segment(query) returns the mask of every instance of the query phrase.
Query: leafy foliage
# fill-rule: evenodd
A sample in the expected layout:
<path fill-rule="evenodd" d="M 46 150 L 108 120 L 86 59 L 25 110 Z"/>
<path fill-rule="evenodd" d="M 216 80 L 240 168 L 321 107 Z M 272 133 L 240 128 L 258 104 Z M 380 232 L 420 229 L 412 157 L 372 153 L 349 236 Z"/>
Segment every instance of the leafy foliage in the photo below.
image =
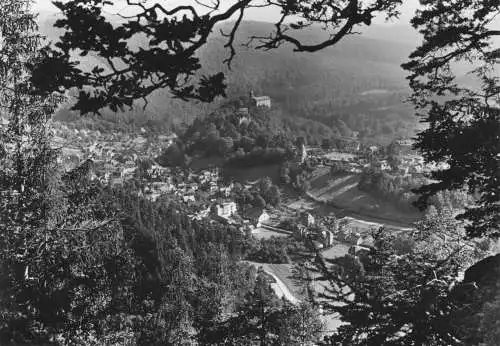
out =
<path fill-rule="evenodd" d="M 392 201 L 401 208 L 409 210 L 414 209 L 411 203 L 415 200 L 415 196 L 412 192 L 412 190 L 422 185 L 426 180 L 425 178 L 418 176 L 405 176 L 398 174 L 391 174 L 374 169 L 369 168 L 364 170 L 361 174 L 358 186 L 360 190 L 366 191 L 374 194 L 375 196 Z"/>
<path fill-rule="evenodd" d="M 229 335 L 228 341 L 232 344 L 245 345 L 304 345 L 318 342 L 324 329 L 323 325 L 318 314 L 309 304 L 305 303 L 295 306 L 284 300 L 279 300 L 274 294 L 271 284 L 274 279 L 263 272 L 259 272 L 253 290 L 246 294 L 243 304 L 239 307 L 237 315 L 228 320 L 219 331 L 218 335 Z"/>
<path fill-rule="evenodd" d="M 245 188 L 238 183 L 235 186 L 233 193 L 240 210 L 245 210 L 254 207 L 260 208 L 269 207 L 278 207 L 281 202 L 280 191 L 278 187 L 272 183 L 271 179 L 267 177 L 261 179 L 249 189 Z"/>
<path fill-rule="evenodd" d="M 221 156 L 226 157 L 227 163 L 234 166 L 255 166 L 278 162 L 291 158 L 293 154 L 291 134 L 281 127 L 282 122 L 275 110 L 271 110 L 252 107 L 248 114 L 239 112 L 234 104 L 229 103 L 205 117 L 196 119 L 186 130 L 182 138 L 188 154 L 208 157 L 213 156 Z M 248 98 L 243 102 L 248 103 Z"/>
<path fill-rule="evenodd" d="M 500 121 L 498 63 L 500 57 L 497 43 L 493 39 L 500 35 L 500 31 L 493 29 L 495 18 L 500 12 L 500 3 L 496 1 L 460 1 L 438 2 L 421 0 L 423 6 L 412 21 L 413 26 L 421 31 L 424 36 L 424 42 L 410 55 L 410 61 L 402 66 L 410 72 L 409 81 L 414 93 L 412 99 L 423 121 L 428 124 L 428 128 L 419 134 L 416 146 L 429 162 L 446 162 L 450 167 L 432 173 L 432 178 L 437 181 L 422 187 L 419 191 L 422 195 L 420 200 L 422 207 L 428 197 L 437 191 L 456 189 L 466 185 L 470 192 L 479 194 L 476 205 L 470 207 L 460 217 L 470 220 L 469 232 L 470 236 L 490 235 L 494 237 L 499 235 L 500 223 L 499 148 Z M 461 78 L 456 72 L 464 69 L 470 74 L 467 78 Z"/>
<path fill-rule="evenodd" d="M 381 229 L 373 233 L 374 245 L 361 249 L 354 247 L 346 257 L 335 260 L 327 260 L 318 255 L 316 263 L 322 276 L 315 279 L 328 281 L 329 285 L 325 293 L 318 296 L 327 308 L 340 314 L 341 321 L 345 322 L 330 339 L 327 344 L 338 345 L 406 345 L 410 344 L 427 345 L 460 345 L 463 337 L 462 330 L 455 325 L 455 314 L 462 309 L 467 309 L 467 305 L 460 301 L 455 294 L 454 287 L 459 281 L 457 274 L 479 259 L 485 256 L 486 252 L 472 242 L 465 240 L 466 236 L 464 228 L 454 218 L 452 213 L 430 212 L 422 222 L 416 225 L 416 232 L 412 235 L 393 235 Z"/>
<path fill-rule="evenodd" d="M 237 1 L 223 9 L 219 2 L 212 4 L 200 3 L 204 11 L 198 11 L 190 5 L 185 5 L 166 7 L 158 2 L 147 5 L 140 2 L 127 2 L 133 13 L 130 17 L 121 16 L 124 22 L 114 25 L 103 14 L 112 3 L 104 0 L 74 0 L 67 2 L 54 2 L 64 16 L 56 22 L 56 26 L 66 31 L 54 48 L 47 47 L 43 51 L 43 57 L 33 73 L 33 80 L 42 92 L 60 91 L 73 87 L 80 88 L 77 104 L 73 107 L 84 112 L 94 112 L 108 105 L 113 111 L 126 106 L 132 106 L 133 101 L 147 96 L 157 89 L 167 88 L 178 98 L 211 101 L 217 96 L 225 94 L 224 75 L 220 72 L 206 76 L 196 76 L 201 67 L 197 53 L 207 42 L 216 25 L 236 15 L 237 19 L 224 35 L 227 39 L 225 46 L 229 51 L 229 56 L 225 61 L 230 64 L 235 54 L 234 39 L 246 11 L 253 7 L 275 7 L 281 12 L 281 17 L 275 24 L 275 31 L 268 36 L 254 36 L 258 47 L 266 49 L 276 48 L 285 43 L 292 44 L 297 51 L 313 52 L 336 44 L 356 27 L 371 24 L 371 20 L 376 13 L 384 13 L 388 16 L 394 16 L 400 0 L 380 0 L 366 5 L 356 0 L 346 1 L 305 1 L 301 2 L 273 1 L 255 2 L 251 0 Z M 290 31 L 300 31 L 314 24 L 320 24 L 332 35 L 317 43 L 300 42 Z M 71 56 L 75 51 L 82 57 L 92 53 L 103 58 L 107 64 L 106 68 L 98 66 L 83 72 Z M 135 36 L 142 36 L 147 43 L 144 47 L 132 47 L 126 42 Z M 50 79 L 45 77 L 45 71 L 53 71 Z M 284 24 L 286 19 L 292 19 L 292 23 Z"/>

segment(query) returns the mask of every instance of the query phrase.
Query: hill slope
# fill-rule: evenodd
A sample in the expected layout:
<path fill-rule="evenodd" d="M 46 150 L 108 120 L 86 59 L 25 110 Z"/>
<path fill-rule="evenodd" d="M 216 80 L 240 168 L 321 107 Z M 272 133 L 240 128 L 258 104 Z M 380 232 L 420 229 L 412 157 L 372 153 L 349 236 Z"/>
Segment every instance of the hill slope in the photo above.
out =
<path fill-rule="evenodd" d="M 402 103 L 407 92 L 404 74 L 400 66 L 413 47 L 399 40 L 386 41 L 367 36 L 355 35 L 347 38 L 336 46 L 316 53 L 293 53 L 291 47 L 284 46 L 270 52 L 246 48 L 241 45 L 252 35 L 262 36 L 272 30 L 271 23 L 255 22 L 243 22 L 235 43 L 237 54 L 230 69 L 221 62 L 229 53 L 223 46 L 227 40 L 217 31 L 199 54 L 206 74 L 222 70 L 226 75 L 229 97 L 233 98 L 248 94 L 250 90 L 271 96 L 275 105 L 279 106 L 288 117 L 310 119 L 336 129 L 345 128 L 343 135 L 350 135 L 352 131 L 358 131 L 368 139 L 379 140 L 396 135 L 408 135 L 413 125 L 412 109 Z M 215 102 L 212 106 L 173 100 L 166 91 L 159 91 L 150 97 L 149 104 L 145 111 L 140 106 L 119 116 L 127 122 L 138 122 L 144 125 L 148 121 L 168 123 L 188 122 L 200 114 L 206 114 L 224 101 Z M 55 17 L 41 17 L 41 31 L 52 40 L 56 40 L 59 32 L 50 26 Z M 303 40 L 318 41 L 326 35 L 320 28 L 313 28 L 297 36 Z M 99 64 L 99 57 L 90 57 L 81 62 L 87 66 Z M 227 32 L 227 24 L 217 28 Z M 137 40 L 131 45 L 146 45 Z M 108 119 L 117 118 L 108 112 Z M 69 118 L 67 114 L 60 118 Z"/>

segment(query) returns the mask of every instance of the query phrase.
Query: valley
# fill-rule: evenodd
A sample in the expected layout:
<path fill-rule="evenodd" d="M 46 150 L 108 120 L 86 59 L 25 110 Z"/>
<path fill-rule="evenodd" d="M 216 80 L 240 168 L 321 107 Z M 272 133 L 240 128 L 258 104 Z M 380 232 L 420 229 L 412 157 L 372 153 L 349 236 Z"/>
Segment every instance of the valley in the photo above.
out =
<path fill-rule="evenodd" d="M 498 77 L 500 1 L 471 1 L 333 0 L 214 0 L 131 1 L 127 0 L 0 0 L 0 345 L 185 346 L 421 346 L 499 345 L 500 335 L 500 257 L 499 150 L 500 81 Z"/>

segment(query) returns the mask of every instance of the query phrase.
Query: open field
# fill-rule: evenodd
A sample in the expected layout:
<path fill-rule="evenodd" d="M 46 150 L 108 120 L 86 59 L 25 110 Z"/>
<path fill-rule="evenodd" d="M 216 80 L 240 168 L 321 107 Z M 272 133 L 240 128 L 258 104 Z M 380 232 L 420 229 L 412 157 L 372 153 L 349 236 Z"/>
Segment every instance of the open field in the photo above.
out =
<path fill-rule="evenodd" d="M 334 176 L 330 174 L 328 169 L 317 170 L 311 182 L 311 188 L 309 192 L 310 197 L 319 202 L 329 202 L 338 209 L 345 209 L 352 212 L 377 218 L 397 221 L 397 222 L 409 224 L 417 220 L 421 217 L 421 213 L 417 210 L 413 211 L 403 211 L 397 208 L 392 203 L 381 200 L 365 192 L 358 189 L 359 175 L 351 174 L 341 174 Z"/>
<path fill-rule="evenodd" d="M 267 239 L 273 237 L 289 237 L 290 235 L 285 233 L 279 232 L 274 231 L 267 228 L 259 227 L 261 228 L 256 228 L 252 233 L 253 237 L 254 237 L 259 240 L 263 239 Z"/>
<path fill-rule="evenodd" d="M 325 259 L 333 259 L 345 256 L 348 252 L 349 248 L 349 245 L 341 243 L 336 243 L 331 247 L 322 251 L 322 254 Z"/>

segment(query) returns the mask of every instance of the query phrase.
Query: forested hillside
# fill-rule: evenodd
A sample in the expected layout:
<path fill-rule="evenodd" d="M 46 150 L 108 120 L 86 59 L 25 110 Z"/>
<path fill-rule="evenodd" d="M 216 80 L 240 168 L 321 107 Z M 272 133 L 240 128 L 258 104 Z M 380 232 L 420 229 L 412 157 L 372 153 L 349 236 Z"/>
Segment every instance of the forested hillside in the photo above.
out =
<path fill-rule="evenodd" d="M 294 118 L 293 122 L 304 123 L 303 118 L 320 122 L 317 127 L 326 125 L 335 133 L 350 137 L 353 131 L 360 132 L 361 138 L 370 141 L 384 141 L 396 135 L 403 136 L 410 134 L 413 127 L 412 109 L 402 103 L 407 95 L 404 76 L 400 66 L 411 50 L 411 43 L 405 44 L 396 38 L 392 42 L 379 39 L 375 31 L 370 38 L 359 35 L 354 35 L 333 48 L 314 53 L 292 54 L 291 48 L 284 46 L 270 52 L 249 48 L 244 45 L 252 35 L 264 36 L 272 29 L 271 24 L 260 22 L 244 22 L 236 39 L 237 54 L 230 69 L 222 62 L 230 53 L 224 47 L 226 40 L 220 32 L 214 33 L 207 46 L 199 53 L 205 72 L 223 71 L 226 76 L 228 97 L 232 99 L 247 95 L 250 90 L 270 96 L 274 104 L 281 109 L 285 118 Z M 143 109 L 142 104 L 117 116 L 110 111 L 103 113 L 110 121 L 158 128 L 159 123 L 168 127 L 174 123 L 189 122 L 197 116 L 207 114 L 219 106 L 220 101 L 208 106 L 192 102 L 188 103 L 170 98 L 167 92 L 158 92 L 150 97 L 147 107 Z M 55 17 L 44 17 L 42 31 L 53 41 L 57 36 L 57 31 L 49 25 Z M 320 28 L 313 28 L 301 34 L 302 38 L 311 42 L 320 39 L 324 34 Z M 84 57 L 80 61 L 90 67 L 100 61 L 94 57 Z M 78 118 L 61 111 L 58 119 Z M 138 47 L 147 42 L 131 42 Z M 220 31 L 227 32 L 228 28 L 221 26 Z"/>

